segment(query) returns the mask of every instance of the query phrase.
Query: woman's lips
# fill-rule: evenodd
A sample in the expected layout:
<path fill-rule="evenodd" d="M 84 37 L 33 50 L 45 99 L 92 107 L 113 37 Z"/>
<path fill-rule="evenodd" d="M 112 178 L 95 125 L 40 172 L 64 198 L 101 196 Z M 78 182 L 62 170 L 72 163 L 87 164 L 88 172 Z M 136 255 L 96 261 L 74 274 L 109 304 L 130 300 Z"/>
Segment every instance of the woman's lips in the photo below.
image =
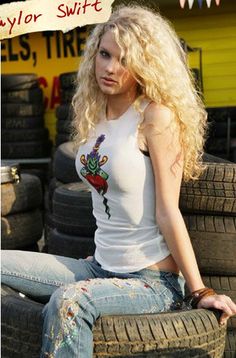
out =
<path fill-rule="evenodd" d="M 112 85 L 116 83 L 117 83 L 117 82 L 109 78 L 103 77 L 101 79 L 104 84 L 107 85 Z"/>

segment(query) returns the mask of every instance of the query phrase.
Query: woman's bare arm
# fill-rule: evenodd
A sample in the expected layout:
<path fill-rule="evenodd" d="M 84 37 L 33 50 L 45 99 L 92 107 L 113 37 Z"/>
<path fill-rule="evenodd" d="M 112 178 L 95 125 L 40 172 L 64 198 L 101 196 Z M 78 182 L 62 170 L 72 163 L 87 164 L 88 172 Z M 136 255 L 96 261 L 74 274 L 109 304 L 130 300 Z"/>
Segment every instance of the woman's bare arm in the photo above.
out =
<path fill-rule="evenodd" d="M 198 268 L 195 256 L 189 236 L 182 216 L 178 205 L 183 169 L 183 157 L 181 154 L 178 132 L 172 133 L 169 127 L 173 114 L 168 108 L 163 106 L 159 107 L 155 103 L 151 103 L 145 111 L 145 115 L 144 132 L 153 167 L 155 179 L 156 203 L 156 217 L 158 225 L 166 241 L 170 251 L 180 270 L 184 276 L 190 292 L 204 287 Z"/>
<path fill-rule="evenodd" d="M 178 205 L 183 171 L 183 157 L 179 140 L 179 132 L 178 128 L 172 133 L 169 126 L 174 114 L 171 110 L 164 106 L 160 106 L 152 102 L 145 111 L 143 132 L 153 166 L 155 181 L 156 209 L 156 219 L 162 233 L 166 241 L 170 251 L 185 279 L 188 287 L 191 292 L 205 287 L 200 274 L 188 232 Z M 225 313 L 221 317 L 221 321 L 224 321 L 232 315 L 236 314 L 236 305 L 230 298 L 224 295 L 213 295 L 215 296 L 203 297 L 197 306 L 207 308 L 212 307 L 220 309 Z"/>

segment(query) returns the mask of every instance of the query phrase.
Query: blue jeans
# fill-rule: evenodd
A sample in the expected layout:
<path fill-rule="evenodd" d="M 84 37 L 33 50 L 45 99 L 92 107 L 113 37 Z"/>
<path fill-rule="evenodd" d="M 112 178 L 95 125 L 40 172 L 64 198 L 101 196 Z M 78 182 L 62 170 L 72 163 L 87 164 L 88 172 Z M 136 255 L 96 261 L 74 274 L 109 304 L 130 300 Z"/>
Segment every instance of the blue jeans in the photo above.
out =
<path fill-rule="evenodd" d="M 7 250 L 3 250 L 2 255 L 2 282 L 33 298 L 42 302 L 47 302 L 43 310 L 44 324 L 43 328 L 41 358 L 91 358 L 93 354 L 93 342 L 92 327 L 98 317 L 102 315 L 113 315 L 132 314 L 155 313 L 174 310 L 181 308 L 184 292 L 185 281 L 183 277 L 171 272 L 147 269 L 143 269 L 139 271 L 130 273 L 117 273 L 104 270 L 94 258 L 90 261 L 83 259 L 75 259 L 42 253 Z"/>

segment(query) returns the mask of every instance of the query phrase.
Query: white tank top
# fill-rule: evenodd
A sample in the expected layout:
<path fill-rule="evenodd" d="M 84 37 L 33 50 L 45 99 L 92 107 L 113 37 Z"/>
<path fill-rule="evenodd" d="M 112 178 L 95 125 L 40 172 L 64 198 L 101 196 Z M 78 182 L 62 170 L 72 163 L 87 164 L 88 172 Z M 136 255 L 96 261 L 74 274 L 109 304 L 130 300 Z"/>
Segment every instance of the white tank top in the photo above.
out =
<path fill-rule="evenodd" d="M 131 105 L 118 119 L 112 120 L 101 119 L 85 144 L 80 146 L 76 158 L 76 169 L 81 179 L 92 189 L 93 214 L 96 218 L 97 228 L 94 239 L 96 247 L 95 258 L 101 265 L 103 269 L 119 273 L 134 272 L 160 261 L 167 257 L 170 253 L 166 243 L 156 223 L 154 175 L 150 158 L 142 153 L 137 145 L 138 125 L 141 119 L 140 113 Z M 145 109 L 149 102 L 144 99 L 141 104 L 141 110 Z"/>

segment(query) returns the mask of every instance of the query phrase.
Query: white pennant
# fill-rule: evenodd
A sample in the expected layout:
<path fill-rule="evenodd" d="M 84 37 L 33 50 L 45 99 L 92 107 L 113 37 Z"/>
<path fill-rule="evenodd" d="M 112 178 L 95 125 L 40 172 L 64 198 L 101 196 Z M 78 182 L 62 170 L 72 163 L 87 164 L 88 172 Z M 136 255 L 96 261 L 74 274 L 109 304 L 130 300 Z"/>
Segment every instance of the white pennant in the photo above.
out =
<path fill-rule="evenodd" d="M 195 0 L 188 0 L 189 8 L 190 10 L 192 8 L 194 1 Z"/>
<path fill-rule="evenodd" d="M 209 9 L 211 5 L 211 1 L 213 0 L 206 0 L 206 2 Z"/>
<path fill-rule="evenodd" d="M 184 8 L 186 0 L 180 0 L 180 4 L 181 8 Z"/>

